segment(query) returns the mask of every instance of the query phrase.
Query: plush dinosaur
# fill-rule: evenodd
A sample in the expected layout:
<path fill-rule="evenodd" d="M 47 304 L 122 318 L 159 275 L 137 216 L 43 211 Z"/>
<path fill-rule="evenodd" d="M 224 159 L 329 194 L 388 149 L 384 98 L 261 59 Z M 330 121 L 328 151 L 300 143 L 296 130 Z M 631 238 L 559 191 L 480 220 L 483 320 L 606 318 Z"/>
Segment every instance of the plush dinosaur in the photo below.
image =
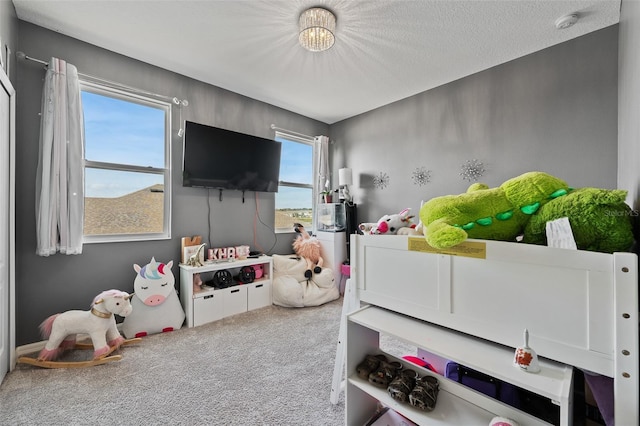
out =
<path fill-rule="evenodd" d="M 495 189 L 480 183 L 472 184 L 465 194 L 448 195 L 431 199 L 422 206 L 420 214 L 426 240 L 433 247 L 442 249 L 454 246 L 469 238 L 515 241 L 519 235 L 523 235 L 523 241 L 538 244 L 546 244 L 544 231 L 547 221 L 562 217 L 569 217 L 578 249 L 609 252 L 627 250 L 634 243 L 631 223 L 632 211 L 624 202 L 626 191 L 589 188 L 573 190 L 565 181 L 543 172 L 528 172 L 507 181 Z"/>

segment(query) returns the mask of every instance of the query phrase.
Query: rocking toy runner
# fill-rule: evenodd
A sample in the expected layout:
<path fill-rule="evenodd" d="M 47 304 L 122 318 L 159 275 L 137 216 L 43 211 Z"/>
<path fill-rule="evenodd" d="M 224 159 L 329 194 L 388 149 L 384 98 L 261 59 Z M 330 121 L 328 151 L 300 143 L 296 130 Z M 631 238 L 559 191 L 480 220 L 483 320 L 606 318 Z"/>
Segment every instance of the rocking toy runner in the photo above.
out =
<path fill-rule="evenodd" d="M 50 316 L 40 326 L 41 333 L 48 341 L 36 359 L 25 356 L 18 358 L 18 362 L 46 368 L 66 368 L 94 366 L 120 360 L 122 355 L 109 355 L 121 346 L 139 341 L 142 339 L 124 339 L 117 329 L 114 314 L 125 317 L 131 313 L 132 309 L 130 299 L 132 295 L 118 290 L 107 290 L 95 297 L 89 311 L 74 310 Z M 94 348 L 93 360 L 84 361 L 55 361 L 65 350 L 74 349 L 89 349 Z M 92 344 L 76 343 L 76 336 L 81 333 L 90 335 Z"/>

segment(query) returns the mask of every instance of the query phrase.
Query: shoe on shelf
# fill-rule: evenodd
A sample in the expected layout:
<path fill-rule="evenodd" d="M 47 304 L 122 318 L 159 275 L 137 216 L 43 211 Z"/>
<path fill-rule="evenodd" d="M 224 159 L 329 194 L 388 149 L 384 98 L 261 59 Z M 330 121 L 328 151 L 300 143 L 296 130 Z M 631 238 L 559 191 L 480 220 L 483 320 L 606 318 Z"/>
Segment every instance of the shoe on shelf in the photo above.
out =
<path fill-rule="evenodd" d="M 381 361 L 387 362 L 387 358 L 381 354 L 376 355 L 367 355 L 363 361 L 357 366 L 356 371 L 359 377 L 363 379 L 367 380 L 369 376 L 372 372 L 376 371 L 379 366 Z"/>
<path fill-rule="evenodd" d="M 397 401 L 405 403 L 409 402 L 409 396 L 415 385 L 418 375 L 414 370 L 408 369 L 403 369 L 389 384 L 387 390 L 392 398 Z"/>
<path fill-rule="evenodd" d="M 402 364 L 397 361 L 386 362 L 388 361 L 381 361 L 377 369 L 369 375 L 369 382 L 379 387 L 386 389 L 389 385 L 391 381 L 395 378 L 402 368 Z"/>
<path fill-rule="evenodd" d="M 439 390 L 439 383 L 436 377 L 430 376 L 426 376 L 417 379 L 414 387 L 409 396 L 409 401 L 411 405 L 424 411 L 432 411 L 435 407 Z"/>

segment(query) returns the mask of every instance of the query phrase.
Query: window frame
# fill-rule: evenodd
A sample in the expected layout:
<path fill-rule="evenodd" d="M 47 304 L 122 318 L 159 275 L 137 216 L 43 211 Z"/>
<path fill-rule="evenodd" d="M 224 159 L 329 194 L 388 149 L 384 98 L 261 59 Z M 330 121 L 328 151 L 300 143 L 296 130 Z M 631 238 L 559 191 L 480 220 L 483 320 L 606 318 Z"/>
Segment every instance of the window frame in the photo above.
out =
<path fill-rule="evenodd" d="M 86 160 L 86 152 L 83 161 L 83 170 L 86 174 L 87 168 L 102 170 L 111 170 L 128 172 L 147 173 L 157 175 L 163 175 L 164 212 L 163 217 L 163 231 L 156 233 L 103 234 L 97 235 L 85 235 L 83 230 L 83 244 L 142 241 L 165 240 L 171 239 L 172 186 L 172 164 L 171 151 L 172 129 L 172 106 L 170 102 L 139 94 L 132 90 L 126 90 L 80 78 L 80 92 L 87 92 L 141 105 L 160 109 L 165 112 L 164 125 L 164 168 L 133 165 Z"/>
<path fill-rule="evenodd" d="M 306 184 L 279 180 L 278 185 L 287 187 L 308 189 L 312 189 L 312 205 L 311 209 L 312 219 L 312 229 L 315 229 L 316 215 L 316 211 L 317 187 L 316 183 L 318 156 L 319 154 L 318 145 L 313 137 L 296 136 L 286 132 L 276 131 L 274 139 L 277 140 L 304 144 L 312 147 L 312 184 Z M 276 228 L 274 223 L 274 233 L 279 234 L 296 232 L 292 229 L 284 228 Z M 276 210 L 274 202 L 274 212 Z M 282 162 L 280 166 L 282 167 Z"/>

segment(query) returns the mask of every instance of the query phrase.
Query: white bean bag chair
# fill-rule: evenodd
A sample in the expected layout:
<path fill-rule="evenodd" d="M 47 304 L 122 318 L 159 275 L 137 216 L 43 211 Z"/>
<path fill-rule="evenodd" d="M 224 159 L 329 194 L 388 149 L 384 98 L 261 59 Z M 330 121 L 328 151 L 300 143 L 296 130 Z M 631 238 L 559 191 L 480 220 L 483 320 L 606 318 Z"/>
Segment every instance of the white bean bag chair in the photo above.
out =
<path fill-rule="evenodd" d="M 272 255 L 274 274 L 272 294 L 274 304 L 286 307 L 318 306 L 339 298 L 340 294 L 335 282 L 333 270 L 323 268 L 321 272 L 313 275 L 308 281 L 304 275 L 307 268 L 307 262 L 293 253 L 292 255 Z"/>

